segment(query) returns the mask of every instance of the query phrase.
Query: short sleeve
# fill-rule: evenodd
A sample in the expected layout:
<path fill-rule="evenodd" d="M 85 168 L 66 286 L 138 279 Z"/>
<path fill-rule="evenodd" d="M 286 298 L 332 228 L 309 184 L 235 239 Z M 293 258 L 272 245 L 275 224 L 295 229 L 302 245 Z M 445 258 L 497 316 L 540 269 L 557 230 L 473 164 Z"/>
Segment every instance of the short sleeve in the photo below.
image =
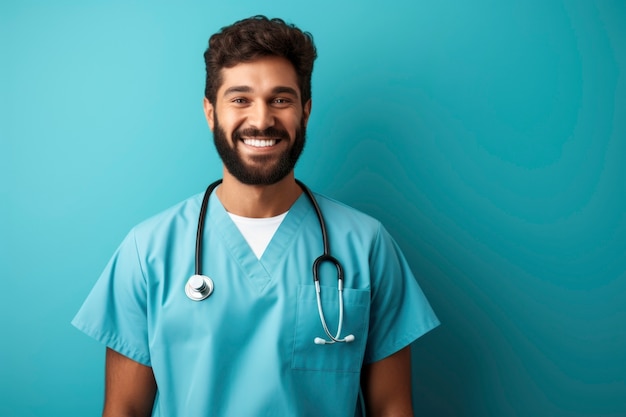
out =
<path fill-rule="evenodd" d="M 372 280 L 372 295 L 369 332 L 364 361 L 366 363 L 376 362 L 402 349 L 427 332 L 439 325 L 439 321 L 418 284 L 404 256 L 396 243 L 381 225 L 369 260 Z"/>
<path fill-rule="evenodd" d="M 146 282 L 137 251 L 134 229 L 126 237 L 109 262 L 72 322 L 74 326 L 86 334 L 125 356 L 147 366 L 150 366 L 148 335 L 146 293 Z"/>

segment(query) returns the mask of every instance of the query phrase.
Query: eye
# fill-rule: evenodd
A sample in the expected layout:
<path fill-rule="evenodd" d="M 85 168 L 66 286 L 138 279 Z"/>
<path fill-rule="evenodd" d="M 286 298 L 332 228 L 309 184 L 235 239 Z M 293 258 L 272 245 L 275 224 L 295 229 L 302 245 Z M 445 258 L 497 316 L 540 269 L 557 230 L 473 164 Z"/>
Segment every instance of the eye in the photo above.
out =
<path fill-rule="evenodd" d="M 231 100 L 231 102 L 235 104 L 243 104 L 247 103 L 247 100 L 244 98 L 238 97 Z"/>
<path fill-rule="evenodd" d="M 273 100 L 273 104 L 280 106 L 285 106 L 291 103 L 292 102 L 291 100 L 287 98 L 279 97 L 280 98 L 276 98 Z"/>

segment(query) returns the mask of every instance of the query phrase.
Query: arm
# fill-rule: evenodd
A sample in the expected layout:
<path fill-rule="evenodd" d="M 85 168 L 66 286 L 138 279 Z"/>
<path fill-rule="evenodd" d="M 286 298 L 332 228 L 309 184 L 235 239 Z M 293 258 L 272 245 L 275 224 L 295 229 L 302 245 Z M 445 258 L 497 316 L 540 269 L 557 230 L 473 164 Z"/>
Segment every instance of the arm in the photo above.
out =
<path fill-rule="evenodd" d="M 106 359 L 105 402 L 104 406 L 103 417 L 147 417 L 151 415 L 157 387 L 152 368 L 138 363 L 107 347 Z"/>
<path fill-rule="evenodd" d="M 364 397 L 368 416 L 375 417 L 413 417 L 413 412 L 411 398 L 411 363 L 410 345 L 384 359 L 364 366 L 361 379 Z"/>

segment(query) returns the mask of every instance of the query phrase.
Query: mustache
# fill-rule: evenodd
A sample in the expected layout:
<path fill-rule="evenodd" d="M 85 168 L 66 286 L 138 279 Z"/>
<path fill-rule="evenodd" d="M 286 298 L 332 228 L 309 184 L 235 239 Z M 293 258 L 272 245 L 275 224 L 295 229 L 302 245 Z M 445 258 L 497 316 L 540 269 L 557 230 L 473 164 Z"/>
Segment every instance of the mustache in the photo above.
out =
<path fill-rule="evenodd" d="M 234 140 L 240 140 L 243 136 L 248 137 L 253 137 L 259 139 L 264 139 L 262 138 L 271 139 L 289 139 L 289 134 L 286 130 L 273 127 L 268 127 L 267 129 L 261 130 L 253 128 L 248 128 L 242 129 L 235 131 L 232 135 Z"/>

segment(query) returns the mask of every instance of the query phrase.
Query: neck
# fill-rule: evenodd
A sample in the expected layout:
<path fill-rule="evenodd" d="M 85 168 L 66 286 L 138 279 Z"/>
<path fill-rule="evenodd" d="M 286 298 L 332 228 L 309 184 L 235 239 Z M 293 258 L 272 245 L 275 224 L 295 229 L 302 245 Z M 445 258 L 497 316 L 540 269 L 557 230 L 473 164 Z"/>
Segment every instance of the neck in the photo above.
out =
<path fill-rule="evenodd" d="M 256 218 L 260 218 L 273 217 L 288 211 L 301 194 L 302 191 L 295 181 L 293 171 L 279 182 L 271 185 L 249 185 L 240 182 L 224 169 L 223 181 L 219 188 L 216 190 L 216 194 L 227 211 L 233 214 L 245 217 Z"/>

